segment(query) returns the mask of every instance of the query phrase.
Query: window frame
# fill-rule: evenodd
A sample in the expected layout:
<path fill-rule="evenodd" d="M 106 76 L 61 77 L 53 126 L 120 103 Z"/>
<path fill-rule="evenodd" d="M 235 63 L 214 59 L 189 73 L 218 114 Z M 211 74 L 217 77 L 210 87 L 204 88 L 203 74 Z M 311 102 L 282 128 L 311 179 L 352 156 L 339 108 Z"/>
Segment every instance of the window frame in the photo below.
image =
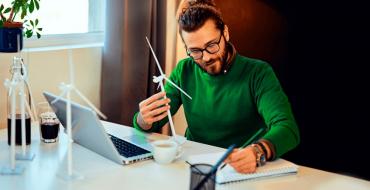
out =
<path fill-rule="evenodd" d="M 89 0 L 89 20 L 88 27 L 91 32 L 83 33 L 54 34 L 42 35 L 39 40 L 35 35 L 30 38 L 24 38 L 24 48 L 28 51 L 42 51 L 51 50 L 72 48 L 95 47 L 104 47 L 104 31 L 95 31 L 100 28 L 105 30 L 105 21 L 106 0 Z M 101 9 L 103 6 L 103 11 L 96 11 L 96 9 Z"/>
<path fill-rule="evenodd" d="M 104 32 L 90 32 L 88 33 L 65 34 L 44 35 L 38 40 L 36 36 L 32 36 L 32 38 L 26 39 L 24 41 L 24 48 L 28 51 L 42 51 L 53 50 L 73 48 L 97 47 L 104 47 Z"/>

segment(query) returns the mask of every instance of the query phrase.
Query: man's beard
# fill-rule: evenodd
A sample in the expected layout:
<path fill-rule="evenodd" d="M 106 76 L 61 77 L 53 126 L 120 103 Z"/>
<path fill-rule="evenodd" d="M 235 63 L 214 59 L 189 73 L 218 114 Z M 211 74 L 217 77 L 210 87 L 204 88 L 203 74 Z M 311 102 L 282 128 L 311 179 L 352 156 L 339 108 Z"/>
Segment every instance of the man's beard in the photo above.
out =
<path fill-rule="evenodd" d="M 211 75 L 218 75 L 224 73 L 222 72 L 226 65 L 227 65 L 228 49 L 229 48 L 225 47 L 223 52 L 221 56 L 222 57 L 217 57 L 216 59 L 212 59 L 207 62 L 198 63 L 198 67 L 199 65 L 201 69 Z M 219 61 L 221 64 L 221 70 L 219 72 L 215 73 L 211 73 L 207 72 L 206 68 L 208 64 L 209 65 L 210 65 L 218 61 Z"/>

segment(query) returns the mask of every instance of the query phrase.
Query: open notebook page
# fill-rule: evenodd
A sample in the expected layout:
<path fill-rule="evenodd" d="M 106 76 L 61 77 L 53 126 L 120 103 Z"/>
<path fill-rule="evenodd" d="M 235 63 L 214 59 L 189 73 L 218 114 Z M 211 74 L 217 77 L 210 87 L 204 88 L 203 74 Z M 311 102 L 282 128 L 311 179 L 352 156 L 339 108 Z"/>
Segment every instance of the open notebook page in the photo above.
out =
<path fill-rule="evenodd" d="M 283 159 L 278 159 L 272 162 L 268 162 L 262 167 L 258 167 L 255 173 L 247 174 L 242 174 L 235 171 L 231 166 L 227 165 L 224 169 L 217 171 L 216 182 L 221 184 L 226 183 L 239 181 L 264 177 L 271 177 L 292 174 L 297 173 L 298 169 L 298 166 L 291 162 L 287 161 Z M 188 160 L 191 164 L 195 164 L 202 163 L 214 165 L 217 161 L 223 154 L 225 152 L 220 152 L 218 153 L 214 153 L 195 155 L 189 157 Z"/>

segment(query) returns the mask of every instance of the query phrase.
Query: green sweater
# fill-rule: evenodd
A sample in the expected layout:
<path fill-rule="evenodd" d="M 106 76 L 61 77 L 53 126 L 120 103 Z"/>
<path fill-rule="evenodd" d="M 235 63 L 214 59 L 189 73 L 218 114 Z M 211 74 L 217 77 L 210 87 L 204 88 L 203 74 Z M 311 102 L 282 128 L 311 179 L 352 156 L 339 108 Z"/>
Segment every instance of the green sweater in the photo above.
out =
<path fill-rule="evenodd" d="M 183 105 L 188 127 L 186 131 L 186 138 L 190 140 L 225 148 L 234 143 L 241 146 L 257 132 L 261 128 L 266 128 L 265 132 L 258 136 L 256 140 L 263 138 L 268 140 L 275 145 L 276 157 L 278 157 L 297 146 L 300 140 L 298 128 L 293 116 L 289 101 L 271 67 L 266 63 L 262 61 L 241 56 L 237 54 L 233 62 L 231 67 L 227 73 L 215 76 L 210 75 L 204 71 L 190 58 L 181 60 L 171 74 L 170 79 L 191 96 L 192 101 L 175 88 L 166 82 L 165 89 L 168 98 L 170 98 L 171 114 L 174 115 L 182 104 Z M 156 123 L 146 132 L 158 131 L 162 126 L 168 122 L 168 117 Z M 137 123 L 137 117 L 138 113 L 136 113 L 133 122 L 135 128 L 142 130 Z"/>

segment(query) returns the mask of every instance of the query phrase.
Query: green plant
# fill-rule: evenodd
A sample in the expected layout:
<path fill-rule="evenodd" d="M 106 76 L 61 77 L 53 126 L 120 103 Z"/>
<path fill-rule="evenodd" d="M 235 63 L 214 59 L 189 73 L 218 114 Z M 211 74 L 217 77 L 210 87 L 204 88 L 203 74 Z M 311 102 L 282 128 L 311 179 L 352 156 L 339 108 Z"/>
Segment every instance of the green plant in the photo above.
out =
<path fill-rule="evenodd" d="M 39 10 L 40 6 L 39 4 L 40 0 L 12 0 L 10 7 L 6 7 L 2 4 L 1 3 L 0 10 L 0 28 L 3 27 L 11 27 L 13 26 L 24 27 L 24 36 L 28 38 L 33 37 L 31 36 L 35 33 L 37 36 L 37 38 L 40 38 L 41 36 L 40 32 L 42 31 L 42 28 L 38 27 L 39 20 L 37 19 L 32 20 L 25 17 L 29 14 L 32 14 L 35 10 Z M 14 20 L 19 18 L 21 22 L 18 22 Z"/>

